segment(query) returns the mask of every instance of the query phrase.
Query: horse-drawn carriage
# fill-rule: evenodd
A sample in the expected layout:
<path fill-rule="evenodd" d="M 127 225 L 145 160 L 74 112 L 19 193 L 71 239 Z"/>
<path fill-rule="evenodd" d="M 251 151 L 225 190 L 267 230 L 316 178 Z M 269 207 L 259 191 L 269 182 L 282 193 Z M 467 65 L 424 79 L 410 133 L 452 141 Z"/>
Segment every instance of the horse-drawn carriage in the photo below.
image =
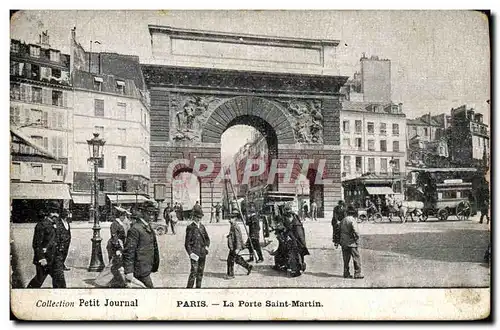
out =
<path fill-rule="evenodd" d="M 455 215 L 460 220 L 467 220 L 471 215 L 472 211 L 471 200 L 472 184 L 459 179 L 457 180 L 445 180 L 445 182 L 436 184 L 435 194 L 424 203 L 422 221 L 426 221 L 432 215 L 443 221 L 447 220 L 450 215 Z"/>
<path fill-rule="evenodd" d="M 447 220 L 450 215 L 456 216 L 458 220 L 466 220 L 472 215 L 473 205 L 473 184 L 456 177 L 461 172 L 465 172 L 465 169 L 456 169 L 456 172 L 451 169 L 435 169 L 433 170 L 425 170 L 419 171 L 419 177 L 417 177 L 417 183 L 414 187 L 410 186 L 407 192 L 407 196 L 410 202 L 418 203 L 422 203 L 422 213 L 420 217 L 421 221 L 425 221 L 432 216 L 443 221 Z M 456 178 L 450 178 L 453 174 Z"/>

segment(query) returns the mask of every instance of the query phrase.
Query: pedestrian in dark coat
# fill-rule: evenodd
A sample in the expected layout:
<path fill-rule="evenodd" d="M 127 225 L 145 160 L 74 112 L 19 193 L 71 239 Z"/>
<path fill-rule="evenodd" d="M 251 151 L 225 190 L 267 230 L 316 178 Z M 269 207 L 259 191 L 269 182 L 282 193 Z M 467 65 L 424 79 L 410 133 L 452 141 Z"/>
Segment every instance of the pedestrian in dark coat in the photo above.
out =
<path fill-rule="evenodd" d="M 234 278 L 234 265 L 235 263 L 243 267 L 247 270 L 247 275 L 249 275 L 252 269 L 252 265 L 250 265 L 238 254 L 244 247 L 242 235 L 241 231 L 237 223 L 238 213 L 236 213 L 231 215 L 230 222 L 230 228 L 229 232 L 227 236 L 227 241 L 229 250 L 229 254 L 227 260 L 227 278 Z"/>
<path fill-rule="evenodd" d="M 183 214 L 184 210 L 182 204 L 183 203 L 179 203 L 178 210 L 178 218 L 181 222 L 182 221 L 185 219 L 183 218 L 184 212 Z"/>
<path fill-rule="evenodd" d="M 173 235 L 175 235 L 176 234 L 175 229 L 175 225 L 177 221 L 177 217 L 175 211 L 174 213 L 174 209 L 169 205 L 171 204 L 167 204 L 167 206 L 164 211 L 164 218 L 166 222 L 166 231 L 168 234 L 168 227 L 170 226 Z M 175 220 L 174 218 L 175 216 Z"/>
<path fill-rule="evenodd" d="M 66 284 L 64 275 L 63 254 L 61 243 L 58 236 L 57 221 L 59 215 L 55 210 L 51 210 L 49 215 L 47 216 L 35 226 L 32 245 L 34 252 L 33 263 L 36 268 L 36 275 L 29 283 L 27 288 L 40 288 L 43 284 L 47 276 L 50 275 L 52 279 L 52 284 L 53 288 L 66 288 Z"/>
<path fill-rule="evenodd" d="M 302 223 L 298 215 L 294 213 L 290 206 L 288 204 L 284 209 L 284 218 L 288 220 L 285 221 L 289 229 L 288 233 L 291 240 L 288 241 L 290 256 L 290 268 L 293 276 L 298 276 L 306 270 L 305 256 L 310 254 L 307 247 L 304 228 Z"/>
<path fill-rule="evenodd" d="M 250 242 L 248 242 L 248 247 L 250 255 L 249 262 L 254 261 L 254 250 L 257 254 L 258 258 L 257 263 L 260 263 L 264 261 L 262 252 L 260 244 L 260 219 L 258 215 L 255 210 L 255 207 L 252 205 L 250 205 L 249 210 L 249 214 L 246 223 L 249 227 L 249 238 Z"/>
<path fill-rule="evenodd" d="M 69 272 L 70 268 L 66 266 L 65 262 L 67 258 L 71 241 L 71 230 L 70 225 L 68 221 L 69 211 L 66 209 L 62 209 L 60 216 L 57 221 L 57 229 L 61 247 L 63 269 Z"/>
<path fill-rule="evenodd" d="M 140 207 L 137 212 L 138 217 L 128 232 L 123 254 L 124 271 L 127 281 L 132 282 L 136 279 L 143 283 L 148 288 L 153 288 L 153 284 L 149 274 L 157 271 L 159 267 L 159 251 L 155 233 L 150 223 L 152 220 L 156 211 L 154 205 L 148 202 L 144 202 Z"/>
<path fill-rule="evenodd" d="M 354 269 L 354 278 L 361 279 L 365 277 L 361 273 L 361 266 L 360 255 L 358 250 L 359 244 L 359 232 L 357 227 L 357 223 L 354 217 L 357 213 L 354 208 L 349 207 L 347 210 L 347 216 L 341 221 L 340 226 L 340 240 L 339 242 L 342 248 L 342 252 L 344 265 L 344 272 L 343 276 L 346 278 L 351 278 L 349 267 L 350 262 L 351 258 L 353 259 Z"/>
<path fill-rule="evenodd" d="M 193 288 L 196 280 L 196 288 L 201 288 L 206 258 L 210 244 L 210 239 L 206 230 L 201 221 L 204 214 L 197 211 L 193 213 L 193 222 L 186 227 L 185 248 L 188 255 L 189 255 L 191 267 L 189 277 L 188 276 L 187 288 Z"/>

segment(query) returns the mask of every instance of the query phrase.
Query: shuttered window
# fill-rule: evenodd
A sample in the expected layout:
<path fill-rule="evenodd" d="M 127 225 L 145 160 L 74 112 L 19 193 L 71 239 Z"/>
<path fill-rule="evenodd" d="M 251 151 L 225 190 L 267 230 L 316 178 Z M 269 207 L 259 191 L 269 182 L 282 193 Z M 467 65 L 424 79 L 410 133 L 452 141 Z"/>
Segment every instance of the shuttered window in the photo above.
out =
<path fill-rule="evenodd" d="M 104 100 L 96 99 L 95 100 L 95 116 L 102 117 L 104 117 Z"/>

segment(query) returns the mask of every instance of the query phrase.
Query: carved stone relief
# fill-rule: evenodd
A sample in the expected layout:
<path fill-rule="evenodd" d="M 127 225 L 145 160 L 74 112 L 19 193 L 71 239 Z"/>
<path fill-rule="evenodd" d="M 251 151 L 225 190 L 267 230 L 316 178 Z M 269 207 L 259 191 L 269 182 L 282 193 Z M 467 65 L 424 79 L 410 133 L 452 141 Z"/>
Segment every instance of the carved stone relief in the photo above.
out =
<path fill-rule="evenodd" d="M 293 127 L 297 141 L 300 143 L 317 143 L 319 144 L 323 143 L 323 118 L 321 110 L 322 108 L 321 100 L 312 100 L 290 99 L 289 100 L 277 99 L 276 101 L 285 107 L 287 112 L 286 114 Z"/>
<path fill-rule="evenodd" d="M 222 99 L 214 96 L 179 94 L 172 94 L 170 103 L 171 133 L 172 131 L 171 137 L 173 141 L 184 141 L 197 142 L 201 141 L 201 134 L 203 126 L 213 109 L 217 107 L 221 103 Z"/>

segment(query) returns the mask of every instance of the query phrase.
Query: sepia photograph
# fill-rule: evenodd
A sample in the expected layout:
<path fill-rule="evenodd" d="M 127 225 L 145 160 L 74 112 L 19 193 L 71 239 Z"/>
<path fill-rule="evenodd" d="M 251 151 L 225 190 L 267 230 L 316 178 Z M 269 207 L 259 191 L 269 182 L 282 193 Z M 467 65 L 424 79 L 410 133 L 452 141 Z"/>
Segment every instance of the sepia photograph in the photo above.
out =
<path fill-rule="evenodd" d="M 13 315 L 22 320 L 214 320 L 263 320 L 484 319 L 490 315 L 491 245 L 490 113 L 491 107 L 490 11 L 458 10 L 10 10 L 10 302 Z M 359 297 L 361 309 L 345 313 L 341 297 Z M 163 312 L 154 312 L 158 303 L 167 306 Z"/>

